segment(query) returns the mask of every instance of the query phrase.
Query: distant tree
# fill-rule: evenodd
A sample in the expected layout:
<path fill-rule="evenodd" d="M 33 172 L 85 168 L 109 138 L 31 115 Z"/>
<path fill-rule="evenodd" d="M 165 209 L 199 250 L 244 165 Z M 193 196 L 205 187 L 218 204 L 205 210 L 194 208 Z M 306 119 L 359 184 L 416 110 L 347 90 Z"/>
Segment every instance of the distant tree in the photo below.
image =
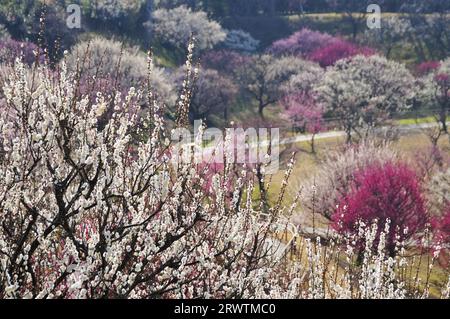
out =
<path fill-rule="evenodd" d="M 410 25 L 407 35 L 408 43 L 412 44 L 418 57 L 421 61 L 429 59 L 446 59 L 450 50 L 450 2 L 446 1 L 436 0 L 423 1 L 417 0 L 410 0 L 403 4 L 401 10 L 406 14 L 404 17 Z"/>
<path fill-rule="evenodd" d="M 284 39 L 278 40 L 274 42 L 268 50 L 269 53 L 279 56 L 284 55 L 292 55 L 304 57 L 308 56 L 310 54 L 317 49 L 326 46 L 336 40 L 334 37 L 328 34 L 310 30 L 310 29 L 305 28 Z"/>
<path fill-rule="evenodd" d="M 333 216 L 334 226 L 341 233 L 357 235 L 359 231 L 359 223 L 363 221 L 365 225 L 369 225 L 376 221 L 378 225 L 377 237 L 385 227 L 386 223 L 390 224 L 386 239 L 386 248 L 390 256 L 394 257 L 397 253 L 396 248 L 396 242 L 401 242 L 412 238 L 416 238 L 424 231 L 429 220 L 425 205 L 425 201 L 419 181 L 414 171 L 404 164 L 389 162 L 381 165 L 373 165 L 355 172 L 354 183 L 348 193 L 343 196 Z M 379 236 L 375 242 L 379 243 Z"/>
<path fill-rule="evenodd" d="M 27 0 L 20 1 L 12 0 L 2 0 L 0 7 L 0 25 L 4 25 L 8 32 L 14 39 L 22 41 L 29 40 L 34 43 L 45 45 L 48 50 L 51 59 L 59 58 L 64 50 L 69 49 L 71 45 L 75 42 L 77 32 L 66 27 L 66 8 L 63 2 L 56 1 L 50 5 L 45 5 L 45 1 Z M 40 22 L 42 17 L 44 17 L 44 21 Z"/>
<path fill-rule="evenodd" d="M 217 70 L 228 75 L 235 75 L 236 71 L 251 61 L 251 57 L 232 50 L 214 50 L 208 51 L 202 55 L 200 60 L 203 67 Z"/>
<path fill-rule="evenodd" d="M 239 70 L 238 79 L 245 88 L 251 97 L 256 101 L 259 115 L 264 118 L 263 112 L 266 107 L 277 102 L 282 96 L 284 86 L 290 78 L 294 75 L 300 74 L 310 63 L 301 59 L 294 57 L 290 57 L 276 58 L 269 55 L 255 56 Z"/>
<path fill-rule="evenodd" d="M 340 60 L 332 67 L 327 69 L 323 79 L 316 89 L 319 95 L 319 99 L 324 105 L 327 111 L 332 113 L 337 118 L 347 135 L 347 142 L 352 142 L 352 133 L 354 132 L 361 138 L 367 137 L 368 130 L 385 122 L 391 115 L 404 110 L 410 107 L 410 103 L 414 95 L 414 78 L 404 65 L 376 55 L 368 57 L 359 55 L 350 59 Z M 365 134 L 361 130 L 365 128 Z"/>
<path fill-rule="evenodd" d="M 153 12 L 152 21 L 148 26 L 152 29 L 154 35 L 163 41 L 169 43 L 178 48 L 184 48 L 189 41 L 190 37 L 194 35 L 196 39 L 196 49 L 201 50 L 211 49 L 217 44 L 225 40 L 226 36 L 226 31 L 221 27 L 219 23 L 209 19 L 206 13 L 202 11 L 193 11 L 189 8 L 185 6 L 181 6 L 173 9 L 159 9 Z"/>
<path fill-rule="evenodd" d="M 260 42 L 252 37 L 249 33 L 242 30 L 231 30 L 227 32 L 227 36 L 224 42 L 224 46 L 229 49 L 249 53 L 256 51 L 260 43 Z"/>
<path fill-rule="evenodd" d="M 435 115 L 434 116 L 440 127 L 441 132 L 445 134 L 449 134 L 449 131 L 447 123 L 450 112 L 450 57 L 441 63 L 429 62 L 424 65 L 428 67 L 428 73 L 418 80 L 419 86 L 418 95 L 418 99 L 423 106 L 427 107 L 433 111 Z M 422 69 L 424 66 L 422 63 Z"/>
<path fill-rule="evenodd" d="M 367 9 L 369 5 L 375 2 L 372 0 L 327 0 L 328 3 L 332 11 L 337 12 L 342 14 L 344 18 L 344 21 L 350 24 L 352 31 L 352 36 L 355 41 L 362 25 L 365 21 L 367 16 Z M 381 6 L 384 2 L 383 0 L 379 0 L 375 3 Z"/>
<path fill-rule="evenodd" d="M 39 58 L 38 60 L 42 63 L 44 59 L 42 50 L 40 51 L 38 46 L 33 43 L 29 42 L 22 42 L 14 40 L 12 38 L 0 40 L 0 63 L 9 64 L 13 64 L 17 58 L 21 58 L 24 63 L 29 65 L 33 64 L 36 60 L 36 55 L 40 54 Z"/>
<path fill-rule="evenodd" d="M 117 41 L 95 36 L 93 39 L 81 42 L 76 45 L 66 57 L 67 65 L 73 70 L 79 68 L 85 77 L 98 77 L 108 81 L 118 79 L 118 83 L 114 84 L 120 88 L 126 90 L 132 86 L 136 87 L 147 80 L 147 56 L 136 47 L 128 47 Z M 161 100 L 170 105 L 175 104 L 176 98 L 175 90 L 169 80 L 167 72 L 163 68 L 155 67 L 154 66 L 150 81 L 159 100 Z"/>
<path fill-rule="evenodd" d="M 306 132 L 312 135 L 310 142 L 311 147 L 311 151 L 314 155 L 316 153 L 315 144 L 315 135 L 324 129 L 324 110 L 322 106 L 318 104 L 315 97 L 307 93 L 303 92 L 292 95 L 288 95 L 282 99 L 282 105 L 284 106 L 287 117 L 290 120 L 294 127 L 299 128 L 301 131 Z"/>
<path fill-rule="evenodd" d="M 325 46 L 317 49 L 310 54 L 309 57 L 312 61 L 319 63 L 323 67 L 334 65 L 338 60 L 350 58 L 354 56 L 359 55 L 369 56 L 375 54 L 375 52 L 373 49 L 366 47 L 360 47 L 354 44 L 342 39 L 337 39 Z"/>
<path fill-rule="evenodd" d="M 384 17 L 381 21 L 381 28 L 367 29 L 364 33 L 361 42 L 371 45 L 382 51 L 384 55 L 389 59 L 393 50 L 396 45 L 400 45 L 407 40 L 407 36 L 410 31 L 411 25 L 407 20 L 397 16 L 391 16 L 389 17 Z"/>
<path fill-rule="evenodd" d="M 436 216 L 441 216 L 444 211 L 450 207 L 450 168 L 446 168 L 448 169 L 441 170 L 432 175 L 427 181 L 426 188 L 427 189 L 428 201 L 430 204 L 430 211 Z"/>
<path fill-rule="evenodd" d="M 224 121 L 228 121 L 228 110 L 236 97 L 238 89 L 231 80 L 227 77 L 219 74 L 218 71 L 210 69 L 200 69 L 198 73 L 198 78 L 196 79 L 190 103 L 189 116 L 191 121 L 198 120 L 205 120 L 209 124 L 212 115 L 223 114 Z M 175 81 L 180 88 L 185 76 L 185 68 L 183 67 L 178 70 L 175 75 Z"/>

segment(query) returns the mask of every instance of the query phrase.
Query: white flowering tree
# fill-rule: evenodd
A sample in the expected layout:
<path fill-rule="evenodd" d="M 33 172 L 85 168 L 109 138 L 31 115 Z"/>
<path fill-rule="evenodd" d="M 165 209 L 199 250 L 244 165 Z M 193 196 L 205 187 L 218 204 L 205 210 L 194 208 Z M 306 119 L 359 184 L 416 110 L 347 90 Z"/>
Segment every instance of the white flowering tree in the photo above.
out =
<path fill-rule="evenodd" d="M 110 82 L 110 91 L 116 88 L 127 90 L 132 86 L 146 81 L 150 75 L 150 83 L 153 90 L 153 94 L 159 97 L 160 101 L 170 105 L 174 105 L 176 100 L 175 88 L 168 78 L 166 70 L 161 67 L 153 66 L 152 73 L 148 76 L 147 67 L 147 59 L 145 54 L 137 47 L 131 47 L 125 46 L 120 42 L 100 37 L 94 37 L 91 39 L 80 42 L 73 47 L 69 54 L 65 56 L 65 61 L 68 67 L 74 72 L 78 70 L 82 75 L 82 79 L 86 86 L 93 86 L 93 82 L 101 78 L 108 80 Z"/>
<path fill-rule="evenodd" d="M 247 53 L 251 53 L 257 50 L 258 46 L 259 46 L 260 42 L 252 37 L 249 33 L 239 29 L 240 30 L 233 30 L 227 31 L 227 35 L 224 44 L 225 47 L 232 50 L 242 51 Z"/>
<path fill-rule="evenodd" d="M 418 90 L 417 99 L 423 106 L 431 110 L 439 126 L 439 133 L 437 134 L 436 143 L 441 134 L 441 133 L 448 134 L 449 130 L 447 124 L 450 111 L 450 57 L 440 63 L 436 69 L 418 79 Z"/>
<path fill-rule="evenodd" d="M 37 67 L 30 79 L 24 65 L 17 60 L 14 71 L 1 88 L 6 101 L 0 120 L 0 298 L 81 298 L 120 297 L 124 298 L 199 297 L 234 297 L 267 296 L 269 282 L 276 286 L 273 251 L 268 241 L 279 206 L 274 208 L 274 217 L 261 221 L 251 201 L 252 183 L 246 183 L 245 172 L 238 171 L 240 176 L 234 180 L 232 197 L 227 197 L 224 185 L 228 185 L 227 172 L 232 169 L 231 163 L 225 166 L 225 172 L 213 175 L 212 190 L 207 194 L 204 190 L 206 167 L 199 171 L 193 161 L 175 164 L 171 160 L 174 150 L 171 142 L 166 143 L 162 111 L 151 97 L 152 107 L 150 125 L 141 130 L 135 114 L 142 91 L 132 87 L 124 97 L 118 91 L 113 102 L 114 114 L 101 130 L 96 123 L 107 107 L 101 91 L 93 104 L 88 97 L 78 95 L 79 77 L 62 63 L 60 72 L 56 74 L 44 66 Z M 184 115 L 189 93 L 185 88 L 179 105 L 180 125 L 185 125 Z"/>
<path fill-rule="evenodd" d="M 352 133 L 356 133 L 360 137 L 364 137 L 372 128 L 385 122 L 391 115 L 409 108 L 411 101 L 414 96 L 414 78 L 404 65 L 376 55 L 371 57 L 359 56 L 339 61 L 332 67 L 327 70 L 321 82 L 317 85 L 316 90 L 322 103 L 339 121 L 347 135 L 347 142 L 352 141 Z"/>
<path fill-rule="evenodd" d="M 348 268 L 329 266 L 340 264 L 339 245 L 347 243 L 333 240 L 325 248 L 320 241 L 307 240 L 286 263 L 279 263 L 282 256 L 294 246 L 297 234 L 292 230 L 292 241 L 284 246 L 278 235 L 283 233 L 289 223 L 281 216 L 290 216 L 296 205 L 286 208 L 281 205 L 294 162 L 289 162 L 275 203 L 253 203 L 252 198 L 255 187 L 251 173 L 231 163 L 229 154 L 225 154 L 224 168 L 214 173 L 208 171 L 208 165 L 196 165 L 193 160 L 178 162 L 172 160 L 178 155 L 175 141 L 169 141 L 162 116 L 163 110 L 149 92 L 145 94 L 151 109 L 145 126 L 138 122 L 137 112 L 143 89 L 131 87 L 125 95 L 115 94 L 111 119 L 101 128 L 97 124 L 106 109 L 106 101 L 102 91 L 98 92 L 95 101 L 79 93 L 80 73 L 69 71 L 64 61 L 56 72 L 43 65 L 29 69 L 18 60 L 8 78 L 2 80 L 0 94 L 5 101 L 0 112 L 0 298 L 345 298 L 404 298 L 408 292 L 396 273 L 406 273 L 404 257 L 386 258 L 382 231 L 376 252 L 372 249 L 377 231 L 372 227 L 361 231 L 367 244 L 359 272 L 349 268 L 356 256 L 349 243 L 345 252 Z M 197 74 L 192 68 L 191 46 L 186 74 L 178 104 L 178 128 L 186 126 L 192 79 Z M 267 214 L 261 214 L 260 208 L 267 205 Z M 442 296 L 449 297 L 447 288 Z"/>
<path fill-rule="evenodd" d="M 316 80 L 320 73 L 319 67 L 313 63 L 304 60 L 300 58 L 289 56 L 280 58 L 276 58 L 270 55 L 264 55 L 251 58 L 238 72 L 238 76 L 239 80 L 246 89 L 252 99 L 256 101 L 259 115 L 264 118 L 263 112 L 266 107 L 275 103 L 290 89 L 294 90 L 299 87 L 306 89 L 310 89 L 311 85 Z M 299 78 L 293 79 L 296 75 Z"/>
<path fill-rule="evenodd" d="M 200 50 L 211 49 L 217 44 L 225 40 L 226 36 L 226 31 L 221 27 L 219 23 L 209 19 L 205 11 L 193 11 L 184 5 L 173 9 L 159 9 L 154 11 L 152 17 L 152 21 L 149 26 L 157 37 L 163 41 L 171 44 L 178 48 L 183 48 L 193 34 L 196 38 L 197 42 L 197 48 Z"/>

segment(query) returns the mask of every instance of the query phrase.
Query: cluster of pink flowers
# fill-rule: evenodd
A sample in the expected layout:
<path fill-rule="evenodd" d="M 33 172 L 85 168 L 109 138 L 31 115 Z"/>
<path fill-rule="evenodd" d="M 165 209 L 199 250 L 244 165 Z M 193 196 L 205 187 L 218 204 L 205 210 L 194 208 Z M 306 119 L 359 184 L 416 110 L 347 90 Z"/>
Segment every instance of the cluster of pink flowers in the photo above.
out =
<path fill-rule="evenodd" d="M 341 200 L 333 216 L 334 226 L 340 232 L 354 234 L 358 232 L 358 223 L 362 221 L 367 225 L 377 219 L 380 231 L 383 227 L 389 220 L 390 228 L 386 245 L 391 255 L 395 254 L 395 245 L 396 240 L 404 241 L 410 239 L 424 231 L 428 221 L 426 207 L 419 180 L 415 172 L 406 165 L 401 163 L 389 162 L 381 165 L 372 165 L 355 172 L 354 182 L 350 190 L 342 196 Z"/>
<path fill-rule="evenodd" d="M 282 103 L 286 110 L 286 113 L 295 126 L 304 129 L 307 133 L 316 134 L 324 129 L 324 123 L 323 119 L 324 109 L 317 102 L 315 98 L 312 94 L 304 92 L 294 94 L 283 97 Z"/>
<path fill-rule="evenodd" d="M 338 60 L 349 58 L 358 55 L 370 56 L 375 54 L 377 52 L 373 49 L 368 47 L 361 47 L 350 42 L 346 40 L 340 39 L 335 39 L 333 42 L 326 46 L 317 49 L 310 54 L 309 57 L 312 61 L 319 63 L 323 67 L 334 65 Z"/>
<path fill-rule="evenodd" d="M 440 69 L 439 68 L 441 64 L 439 61 L 427 61 L 420 64 L 416 67 L 416 72 L 419 76 L 423 76 L 438 69 Z"/>
<path fill-rule="evenodd" d="M 373 49 L 368 47 L 362 47 L 341 38 L 333 36 L 329 34 L 311 30 L 305 28 L 284 39 L 279 40 L 273 43 L 268 52 L 275 55 L 292 55 L 302 57 L 318 63 L 323 67 L 334 65 L 336 61 L 358 55 L 370 56 L 377 52 Z"/>
<path fill-rule="evenodd" d="M 275 41 L 269 49 L 269 53 L 279 56 L 280 55 L 292 55 L 306 57 L 316 50 L 323 47 L 328 45 L 334 41 L 335 41 L 335 38 L 329 34 L 311 30 L 306 28 L 305 28 L 293 34 L 287 38 Z"/>

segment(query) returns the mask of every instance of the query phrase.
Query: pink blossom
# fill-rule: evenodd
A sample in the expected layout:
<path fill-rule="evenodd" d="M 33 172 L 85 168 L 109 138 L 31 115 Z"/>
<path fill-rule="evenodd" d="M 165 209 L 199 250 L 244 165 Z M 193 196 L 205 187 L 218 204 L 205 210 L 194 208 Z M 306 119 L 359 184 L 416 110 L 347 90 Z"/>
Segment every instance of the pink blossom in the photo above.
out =
<path fill-rule="evenodd" d="M 306 56 L 315 50 L 323 47 L 333 42 L 335 38 L 327 33 L 323 33 L 305 28 L 293 34 L 287 38 L 275 41 L 269 49 L 269 53 L 276 55 L 287 55 Z"/>
<path fill-rule="evenodd" d="M 438 61 L 428 61 L 420 64 L 416 67 L 416 71 L 419 76 L 422 76 L 427 74 L 438 69 L 440 67 L 441 63 Z"/>
<path fill-rule="evenodd" d="M 309 55 L 309 59 L 320 64 L 323 67 L 334 65 L 338 60 L 349 58 L 358 55 L 370 56 L 376 54 L 375 50 L 368 47 L 360 47 L 352 43 L 342 39 L 337 39 L 328 45 L 323 47 L 318 48 Z"/>
<path fill-rule="evenodd" d="M 386 244 L 390 253 L 394 254 L 396 234 L 401 241 L 409 239 L 424 230 L 428 219 L 424 199 L 417 175 L 407 165 L 400 163 L 388 162 L 381 165 L 373 165 L 355 172 L 354 184 L 349 192 L 343 195 L 333 217 L 335 229 L 342 233 L 358 234 L 358 224 L 361 220 L 367 225 L 377 220 L 379 230 L 383 229 L 388 220 L 390 224 L 390 229 Z"/>

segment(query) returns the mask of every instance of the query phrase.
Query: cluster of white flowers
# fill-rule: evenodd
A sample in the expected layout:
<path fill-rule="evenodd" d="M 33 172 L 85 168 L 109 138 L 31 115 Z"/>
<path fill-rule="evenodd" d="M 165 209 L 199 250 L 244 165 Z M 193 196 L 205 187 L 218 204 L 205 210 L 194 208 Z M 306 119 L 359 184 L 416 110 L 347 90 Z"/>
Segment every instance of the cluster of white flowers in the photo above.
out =
<path fill-rule="evenodd" d="M 241 51 L 249 53 L 256 51 L 258 47 L 260 42 L 252 37 L 249 33 L 242 30 L 229 30 L 227 34 L 224 44 L 227 48 L 234 50 Z"/>
<path fill-rule="evenodd" d="M 332 112 L 340 121 L 347 134 L 349 140 L 353 131 L 361 135 L 360 128 L 375 126 L 386 120 L 390 115 L 403 111 L 411 106 L 414 95 L 414 78 L 404 65 L 377 55 L 368 57 L 361 55 L 347 59 L 341 60 L 327 70 L 322 80 L 316 88 L 320 99 L 328 110 Z"/>
<path fill-rule="evenodd" d="M 150 27 L 157 37 L 178 47 L 183 47 L 189 40 L 193 34 L 197 39 L 197 48 L 201 50 L 209 49 L 213 48 L 216 44 L 225 40 L 227 34 L 217 22 L 209 19 L 205 11 L 193 11 L 185 5 L 172 9 L 159 9 L 153 12 L 152 17 L 153 19 Z"/>

